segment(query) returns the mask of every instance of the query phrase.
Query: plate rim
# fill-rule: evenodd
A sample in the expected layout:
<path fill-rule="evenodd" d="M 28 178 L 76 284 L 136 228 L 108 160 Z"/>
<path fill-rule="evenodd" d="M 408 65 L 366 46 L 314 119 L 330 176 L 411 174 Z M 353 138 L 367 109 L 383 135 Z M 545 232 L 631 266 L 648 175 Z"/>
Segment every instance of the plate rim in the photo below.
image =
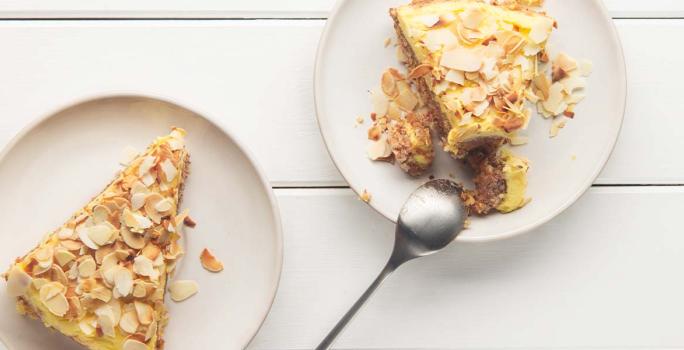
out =
<path fill-rule="evenodd" d="M 503 233 L 492 236 L 480 237 L 460 236 L 456 239 L 460 242 L 491 242 L 510 238 L 527 233 L 548 222 L 565 211 L 580 199 L 590 188 L 603 170 L 614 151 L 620 137 L 625 117 L 628 92 L 628 84 L 625 56 L 622 42 L 614 20 L 610 15 L 602 0 L 588 0 L 595 4 L 604 20 L 609 24 L 609 35 L 617 49 L 616 55 L 619 73 L 621 73 L 619 80 L 621 100 L 618 109 L 620 116 L 610 143 L 603 152 L 601 159 L 586 179 L 581 185 L 576 193 L 571 196 L 561 205 L 556 208 L 553 212 L 517 229 L 509 230 Z M 319 99 L 321 93 L 321 83 L 322 57 L 329 42 L 329 37 L 331 29 L 336 23 L 338 13 L 350 0 L 337 0 L 328 18 L 321 34 L 317 48 L 313 74 L 314 104 L 316 115 L 316 120 L 319 130 L 327 151 L 335 167 L 355 194 L 360 197 L 359 188 L 352 184 L 339 165 L 334 153 L 329 145 L 322 122 L 324 118 Z M 397 219 L 390 216 L 371 203 L 366 203 L 375 211 L 391 222 L 396 223 Z"/>
<path fill-rule="evenodd" d="M 242 348 L 247 348 L 254 340 L 261 330 L 273 307 L 282 279 L 284 253 L 283 230 L 279 204 L 262 167 L 251 152 L 239 138 L 214 121 L 210 114 L 190 103 L 179 98 L 156 93 L 155 94 L 135 91 L 112 90 L 112 91 L 83 95 L 76 98 L 71 98 L 67 104 L 61 102 L 47 108 L 47 112 L 30 121 L 18 131 L 0 151 L 0 163 L 5 162 L 8 155 L 27 134 L 60 113 L 70 108 L 94 101 L 115 98 L 139 98 L 155 100 L 180 107 L 193 113 L 205 120 L 220 131 L 234 143 L 239 151 L 245 156 L 256 172 L 261 186 L 265 191 L 271 207 L 271 213 L 275 226 L 275 244 L 277 252 L 275 270 L 277 274 L 268 305 L 260 319 L 259 324 Z"/>

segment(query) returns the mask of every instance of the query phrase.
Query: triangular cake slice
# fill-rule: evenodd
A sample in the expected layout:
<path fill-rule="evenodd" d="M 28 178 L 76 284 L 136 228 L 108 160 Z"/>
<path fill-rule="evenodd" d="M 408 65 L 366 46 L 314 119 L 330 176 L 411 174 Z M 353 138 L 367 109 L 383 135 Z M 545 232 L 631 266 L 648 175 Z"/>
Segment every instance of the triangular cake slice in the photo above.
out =
<path fill-rule="evenodd" d="M 184 144 L 185 131 L 175 127 L 169 135 L 157 138 L 144 153 L 136 157 L 103 191 L 77 212 L 62 226 L 47 236 L 38 246 L 23 257 L 17 259 L 6 274 L 8 294 L 17 298 L 17 311 L 40 320 L 49 328 L 55 329 L 89 349 L 98 350 L 152 350 L 163 348 L 162 334 L 167 321 L 164 297 L 167 278 L 182 254 L 182 248 L 178 244 L 185 214 L 178 213 L 185 178 L 188 172 L 189 157 Z"/>

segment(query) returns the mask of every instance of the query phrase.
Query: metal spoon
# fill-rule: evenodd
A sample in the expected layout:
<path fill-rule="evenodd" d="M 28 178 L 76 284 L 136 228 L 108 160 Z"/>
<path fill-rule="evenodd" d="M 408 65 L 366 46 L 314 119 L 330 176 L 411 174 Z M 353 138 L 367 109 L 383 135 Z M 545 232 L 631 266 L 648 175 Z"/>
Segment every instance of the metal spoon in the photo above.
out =
<path fill-rule="evenodd" d="M 462 232 L 467 216 L 467 212 L 460 198 L 461 186 L 449 180 L 433 180 L 418 188 L 408 199 L 401 210 L 396 227 L 394 248 L 391 256 L 385 267 L 376 279 L 329 333 L 315 350 L 326 350 L 330 348 L 336 338 L 385 279 L 401 265 L 416 258 L 433 254 L 439 251 L 451 243 Z"/>

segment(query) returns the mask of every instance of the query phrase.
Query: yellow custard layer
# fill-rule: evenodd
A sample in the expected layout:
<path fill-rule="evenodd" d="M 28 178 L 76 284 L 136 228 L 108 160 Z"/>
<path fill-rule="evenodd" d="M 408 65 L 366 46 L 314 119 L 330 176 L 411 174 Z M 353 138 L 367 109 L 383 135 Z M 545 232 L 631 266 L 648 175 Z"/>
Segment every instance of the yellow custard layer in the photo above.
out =
<path fill-rule="evenodd" d="M 501 159 L 504 163 L 503 171 L 507 187 L 507 190 L 501 203 L 497 206 L 497 210 L 503 213 L 508 213 L 521 208 L 527 204 L 528 200 L 526 196 L 527 182 L 527 173 L 529 169 L 529 162 L 523 158 L 515 156 L 506 149 L 502 149 L 500 153 Z"/>

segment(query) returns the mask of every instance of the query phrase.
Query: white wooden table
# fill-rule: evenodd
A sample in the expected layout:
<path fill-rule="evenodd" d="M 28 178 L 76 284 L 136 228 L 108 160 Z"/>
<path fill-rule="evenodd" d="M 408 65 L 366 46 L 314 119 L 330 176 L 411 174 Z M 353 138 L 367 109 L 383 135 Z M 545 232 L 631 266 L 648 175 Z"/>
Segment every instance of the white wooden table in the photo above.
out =
<path fill-rule="evenodd" d="M 392 225 L 356 199 L 330 161 L 314 121 L 312 71 L 317 40 L 334 0 L 61 0 L 3 0 L 0 7 L 0 146 L 4 144 L 30 121 L 49 112 L 45 106 L 63 105 L 79 99 L 111 91 L 141 92 L 192 101 L 247 144 L 263 165 L 279 199 L 285 234 L 285 262 L 279 294 L 272 311 L 251 349 L 312 349 L 375 276 L 391 250 Z M 629 77 L 629 100 L 624 128 L 616 151 L 594 188 L 567 212 L 535 232 L 516 238 L 488 244 L 455 244 L 443 253 L 407 266 L 391 278 L 341 338 L 337 346 L 348 349 L 684 349 L 684 187 L 684 160 L 679 156 L 684 145 L 684 99 L 680 85 L 684 79 L 682 39 L 684 35 L 684 0 L 606 0 L 624 43 Z"/>

